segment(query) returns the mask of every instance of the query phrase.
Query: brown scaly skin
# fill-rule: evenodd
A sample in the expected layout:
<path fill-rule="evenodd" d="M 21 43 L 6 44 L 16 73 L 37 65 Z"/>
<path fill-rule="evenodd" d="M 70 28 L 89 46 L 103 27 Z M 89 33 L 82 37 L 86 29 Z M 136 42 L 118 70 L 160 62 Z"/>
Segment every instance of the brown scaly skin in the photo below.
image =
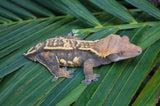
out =
<path fill-rule="evenodd" d="M 137 56 L 141 54 L 141 48 L 129 42 L 129 38 L 126 36 L 121 37 L 117 35 L 112 34 L 105 38 L 100 40 L 92 41 L 85 41 L 80 39 L 73 36 L 72 36 L 70 32 L 69 35 L 64 37 L 61 37 L 61 36 L 49 39 L 43 42 L 38 44 L 27 51 L 28 52 L 23 55 L 25 56 L 31 60 L 40 62 L 42 64 L 46 67 L 47 67 L 50 72 L 55 76 L 51 81 L 55 81 L 60 77 L 72 78 L 74 76 L 70 74 L 74 72 L 74 70 L 70 70 L 68 71 L 66 70 L 66 66 L 73 67 L 84 67 L 85 80 L 81 82 L 87 85 L 91 83 L 91 81 L 97 81 L 99 76 L 101 75 L 97 74 L 93 74 L 93 67 L 97 67 L 101 65 L 110 64 L 108 63 L 114 62 L 125 59 Z M 65 66 L 65 68 L 61 68 L 58 66 Z"/>

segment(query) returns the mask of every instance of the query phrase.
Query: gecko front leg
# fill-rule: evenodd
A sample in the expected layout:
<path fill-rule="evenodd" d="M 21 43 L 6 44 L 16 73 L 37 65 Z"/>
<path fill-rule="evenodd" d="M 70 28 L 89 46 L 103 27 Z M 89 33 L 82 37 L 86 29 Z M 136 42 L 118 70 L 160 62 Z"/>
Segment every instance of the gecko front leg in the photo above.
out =
<path fill-rule="evenodd" d="M 89 85 L 93 79 L 93 81 L 98 81 L 98 78 L 97 77 L 101 76 L 98 74 L 93 74 L 93 67 L 95 66 L 95 62 L 96 63 L 94 59 L 89 59 L 85 61 L 84 64 L 84 68 L 85 80 L 82 81 L 82 83 L 86 83 L 84 84 Z"/>
<path fill-rule="evenodd" d="M 56 81 L 59 77 L 61 77 L 72 78 L 73 76 L 74 75 L 69 75 L 75 71 L 73 70 L 67 71 L 66 69 L 68 68 L 64 67 L 66 68 L 59 68 L 59 64 L 57 59 L 55 55 L 53 53 L 49 52 L 43 52 L 38 54 L 37 54 L 36 58 L 37 56 L 37 61 L 44 65 L 46 68 L 47 66 L 47 68 L 51 73 L 52 74 L 54 75 L 54 79 L 53 77 L 52 82 Z"/>

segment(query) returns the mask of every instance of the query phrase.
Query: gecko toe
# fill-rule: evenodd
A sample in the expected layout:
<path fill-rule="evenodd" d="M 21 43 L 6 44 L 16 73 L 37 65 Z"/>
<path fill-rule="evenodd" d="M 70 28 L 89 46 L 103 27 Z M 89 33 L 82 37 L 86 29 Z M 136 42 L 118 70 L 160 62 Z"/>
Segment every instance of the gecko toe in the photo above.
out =
<path fill-rule="evenodd" d="M 80 83 L 83 83 L 87 85 L 88 85 L 92 82 L 90 81 L 88 81 L 84 80 Z"/>
<path fill-rule="evenodd" d="M 74 76 L 75 75 L 71 75 L 67 76 L 67 78 L 73 78 Z"/>
<path fill-rule="evenodd" d="M 58 77 L 54 77 L 52 80 L 52 82 L 53 82 L 57 81 Z"/>
<path fill-rule="evenodd" d="M 74 73 L 75 69 L 71 69 L 70 71 L 69 69 L 69 73 Z"/>
<path fill-rule="evenodd" d="M 97 82 L 95 81 L 98 81 L 98 78 L 95 79 L 93 81 Z"/>
<path fill-rule="evenodd" d="M 67 67 L 63 67 L 62 69 L 67 70 Z"/>
<path fill-rule="evenodd" d="M 83 83 L 87 85 L 88 85 L 92 82 L 90 81 L 98 81 L 98 77 L 100 77 L 100 75 L 98 74 L 93 74 L 95 75 L 91 75 L 80 83 Z"/>
<path fill-rule="evenodd" d="M 95 78 L 100 77 L 100 74 L 93 74 L 97 77 Z"/>

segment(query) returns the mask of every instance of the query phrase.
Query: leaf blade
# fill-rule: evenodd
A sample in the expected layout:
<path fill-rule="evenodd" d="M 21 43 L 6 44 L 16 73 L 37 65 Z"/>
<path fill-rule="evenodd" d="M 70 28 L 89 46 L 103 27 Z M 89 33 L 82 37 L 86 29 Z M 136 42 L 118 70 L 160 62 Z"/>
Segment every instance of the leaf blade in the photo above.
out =
<path fill-rule="evenodd" d="M 150 1 L 144 0 L 124 0 L 126 1 L 138 8 L 139 8 L 144 11 L 156 18 L 159 19 L 160 19 L 160 10 L 159 10 L 150 3 L 148 2 Z"/>
<path fill-rule="evenodd" d="M 65 11 L 72 14 L 74 16 L 81 20 L 85 20 L 83 21 L 93 26 L 101 26 L 100 22 L 88 11 L 90 10 L 88 10 L 77 0 L 59 0 L 55 1 L 51 0 L 55 3 L 61 8 Z"/>
<path fill-rule="evenodd" d="M 131 23 L 137 23 L 135 19 L 128 13 L 124 7 L 114 0 L 91 0 L 89 1 L 93 3 L 104 10 L 117 17 L 121 19 L 126 22 Z"/>
<path fill-rule="evenodd" d="M 160 80 L 160 76 L 159 78 L 160 74 L 160 68 L 159 68 L 154 75 L 147 84 L 143 90 L 140 95 L 136 100 L 133 105 L 134 106 L 144 104 L 145 105 L 149 105 L 147 104 L 152 105 L 156 105 L 156 101 L 157 103 L 156 99 L 159 95 L 160 91 L 160 82 L 159 84 Z"/>

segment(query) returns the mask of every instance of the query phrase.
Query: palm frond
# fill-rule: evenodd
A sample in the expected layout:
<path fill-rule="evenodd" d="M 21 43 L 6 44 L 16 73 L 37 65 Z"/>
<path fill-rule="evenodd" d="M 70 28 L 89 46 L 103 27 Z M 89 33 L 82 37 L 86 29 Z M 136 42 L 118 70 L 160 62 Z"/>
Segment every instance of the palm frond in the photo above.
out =
<path fill-rule="evenodd" d="M 141 9 L 154 17 L 158 19 L 160 19 L 160 10 L 153 6 L 149 1 L 145 0 L 124 0 L 126 1 L 138 8 Z"/>
<path fill-rule="evenodd" d="M 143 90 L 140 95 L 137 99 L 135 103 L 132 105 L 136 105 L 134 106 L 144 104 L 145 105 L 152 104 L 156 105 L 157 102 L 158 104 L 160 94 L 159 93 L 160 86 L 159 81 L 160 83 L 160 76 L 159 78 L 160 74 L 160 69 L 158 69 L 154 75 Z M 154 99 L 157 98 L 157 100 Z"/>
<path fill-rule="evenodd" d="M 114 105 L 129 105 L 148 104 L 155 105 L 157 97 L 160 91 L 159 86 L 159 73 L 160 47 L 160 19 L 160 13 L 159 8 L 155 7 L 146 0 L 123 0 L 119 1 L 113 0 L 52 0 L 1 0 L 0 3 L 0 104 L 3 105 L 59 105 L 58 106 L 75 104 L 75 106 L 84 105 L 103 105 L 107 106 Z M 23 56 L 23 53 L 31 47 L 40 42 L 52 37 L 59 35 L 67 35 L 71 30 L 74 34 L 74 36 L 82 38 L 86 40 L 94 40 L 103 38 L 114 33 L 121 35 L 127 35 L 132 43 L 139 45 L 143 49 L 143 53 L 138 57 L 114 63 L 96 68 L 94 68 L 94 73 L 100 74 L 101 76 L 97 82 L 92 82 L 89 86 L 79 83 L 84 79 L 83 68 L 75 68 L 74 78 L 70 79 L 60 78 L 56 82 L 52 83 L 51 80 L 53 77 L 45 67 L 40 64 L 30 61 Z M 145 86 L 141 88 L 145 81 Z M 148 76 L 152 78 L 148 80 Z M 154 74 L 152 77 L 150 73 Z"/>
<path fill-rule="evenodd" d="M 129 14 L 124 7 L 125 6 L 123 6 L 120 4 L 115 0 L 101 0 L 99 1 L 95 0 L 91 0 L 89 1 L 93 3 L 104 10 L 117 17 L 121 19 L 126 22 L 133 23 L 137 23 L 136 20 L 132 17 L 133 16 Z"/>

